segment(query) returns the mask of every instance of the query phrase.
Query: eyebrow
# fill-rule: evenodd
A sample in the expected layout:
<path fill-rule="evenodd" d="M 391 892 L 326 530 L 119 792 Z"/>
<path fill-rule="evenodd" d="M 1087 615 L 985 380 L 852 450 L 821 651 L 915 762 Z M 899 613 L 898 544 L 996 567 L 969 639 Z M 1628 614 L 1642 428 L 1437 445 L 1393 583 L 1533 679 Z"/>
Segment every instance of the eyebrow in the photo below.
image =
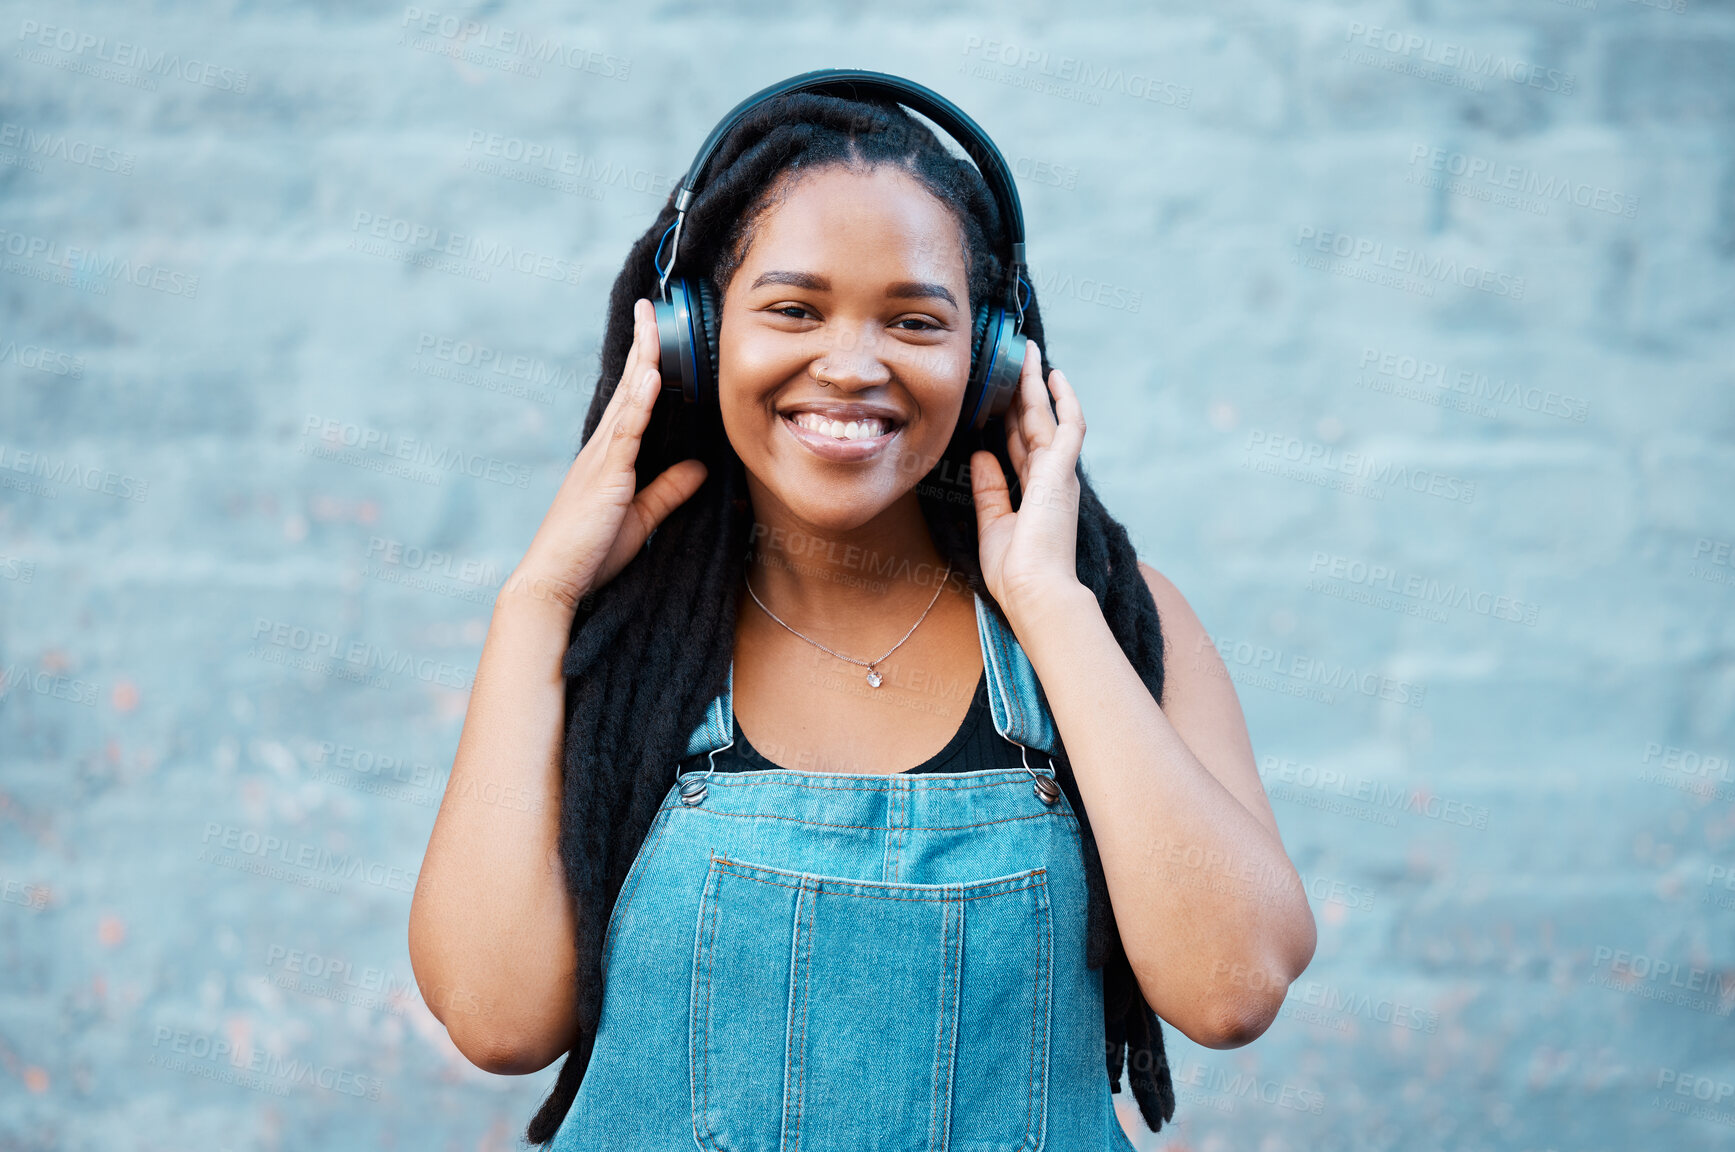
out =
<path fill-rule="evenodd" d="M 755 289 L 768 284 L 783 284 L 815 291 L 830 291 L 831 284 L 828 278 L 810 273 L 797 271 L 769 271 L 757 276 L 750 288 Z M 913 299 L 928 298 L 943 299 L 954 307 L 959 307 L 952 293 L 943 285 L 931 282 L 913 281 L 900 281 L 887 286 L 886 296 L 891 299 Z"/>

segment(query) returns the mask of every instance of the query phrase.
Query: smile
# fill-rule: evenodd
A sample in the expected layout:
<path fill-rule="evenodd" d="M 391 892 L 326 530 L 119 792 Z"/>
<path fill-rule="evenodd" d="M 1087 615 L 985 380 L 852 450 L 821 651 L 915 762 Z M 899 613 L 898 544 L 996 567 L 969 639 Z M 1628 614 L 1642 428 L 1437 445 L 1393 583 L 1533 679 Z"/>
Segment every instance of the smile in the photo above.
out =
<path fill-rule="evenodd" d="M 901 427 L 879 417 L 866 417 L 849 421 L 836 421 L 815 413 L 799 412 L 792 414 L 780 414 L 779 419 L 799 443 L 822 458 L 834 461 L 860 461 L 876 455 L 894 439 Z"/>

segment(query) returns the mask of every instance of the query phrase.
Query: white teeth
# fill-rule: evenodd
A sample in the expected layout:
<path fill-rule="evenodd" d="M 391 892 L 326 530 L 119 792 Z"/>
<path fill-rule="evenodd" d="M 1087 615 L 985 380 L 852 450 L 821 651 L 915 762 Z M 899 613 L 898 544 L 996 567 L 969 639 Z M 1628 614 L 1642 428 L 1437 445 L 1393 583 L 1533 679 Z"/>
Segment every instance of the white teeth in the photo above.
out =
<path fill-rule="evenodd" d="M 801 427 L 839 439 L 865 439 L 874 438 L 884 434 L 888 427 L 888 422 L 882 419 L 869 417 L 845 422 L 830 419 L 816 413 L 800 412 L 790 418 Z"/>

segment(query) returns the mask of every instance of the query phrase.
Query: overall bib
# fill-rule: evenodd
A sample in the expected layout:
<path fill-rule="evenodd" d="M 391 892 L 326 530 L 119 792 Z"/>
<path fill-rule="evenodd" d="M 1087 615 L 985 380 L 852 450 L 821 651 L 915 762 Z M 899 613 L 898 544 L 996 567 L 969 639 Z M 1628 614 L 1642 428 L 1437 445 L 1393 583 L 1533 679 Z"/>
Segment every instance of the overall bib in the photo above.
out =
<path fill-rule="evenodd" d="M 1132 1148 L 1114 1112 L 1107 1074 L 1100 970 L 1085 966 L 1086 886 L 1078 820 L 1054 779 L 1053 763 L 1036 764 L 1018 768 L 955 773 L 855 774 L 792 770 L 679 772 L 649 829 L 614 906 L 603 944 L 604 996 L 594 1049 L 579 1091 L 552 1144 L 554 1152 L 1016 1152 L 1126 1152 Z M 995 729 L 1022 748 L 1053 753 L 1056 728 L 1036 695 L 1034 670 L 1010 631 L 977 596 L 976 614 Z M 688 758 L 714 752 L 734 741 L 731 668 L 729 681 L 689 740 Z"/>

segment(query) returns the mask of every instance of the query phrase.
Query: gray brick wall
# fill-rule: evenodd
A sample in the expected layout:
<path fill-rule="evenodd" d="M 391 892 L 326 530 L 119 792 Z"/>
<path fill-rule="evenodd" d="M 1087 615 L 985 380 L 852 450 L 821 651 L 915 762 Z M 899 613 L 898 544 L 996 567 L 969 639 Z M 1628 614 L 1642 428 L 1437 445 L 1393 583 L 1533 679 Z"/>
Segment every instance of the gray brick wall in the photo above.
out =
<path fill-rule="evenodd" d="M 454 749 L 493 591 L 534 531 L 577 440 L 611 276 L 718 115 L 751 89 L 806 68 L 847 64 L 897 72 L 935 86 L 981 120 L 1019 172 L 1052 348 L 1087 406 L 1091 476 L 1150 560 L 1190 596 L 1237 682 L 1265 779 L 1321 924 L 1318 956 L 1269 1034 L 1248 1049 L 1213 1053 L 1169 1032 L 1181 1105 L 1175 1127 L 1143 1148 L 1608 1150 L 1735 1147 L 1735 722 L 1735 398 L 1729 302 L 1735 298 L 1735 8 L 1706 0 L 1446 4 L 958 4 L 856 13 L 767 5 L 5 4 L 0 40 L 0 1147 L 30 1149 L 510 1148 L 555 1073 L 495 1078 L 466 1064 L 418 996 L 404 943 L 410 892 Z M 355 641 L 413 658 L 408 670 L 349 680 L 318 656 Z M 562 51 L 537 67 L 458 30 L 458 19 L 550 38 Z M 406 440 L 481 458 L 483 475 L 381 468 Z M 435 253 L 456 234 L 528 254 L 525 271 Z"/>

